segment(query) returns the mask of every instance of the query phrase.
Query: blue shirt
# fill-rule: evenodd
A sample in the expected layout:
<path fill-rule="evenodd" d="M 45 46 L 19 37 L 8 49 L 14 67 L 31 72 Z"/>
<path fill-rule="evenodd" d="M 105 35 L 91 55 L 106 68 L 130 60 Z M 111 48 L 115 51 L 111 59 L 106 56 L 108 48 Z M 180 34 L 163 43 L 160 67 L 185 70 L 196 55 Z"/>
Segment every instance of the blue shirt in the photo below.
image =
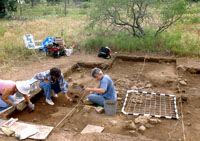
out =
<path fill-rule="evenodd" d="M 111 79 L 108 75 L 104 75 L 102 79 L 100 81 L 100 88 L 104 89 L 105 90 L 107 91 L 101 95 L 107 100 L 117 100 L 117 96 L 114 85 Z"/>

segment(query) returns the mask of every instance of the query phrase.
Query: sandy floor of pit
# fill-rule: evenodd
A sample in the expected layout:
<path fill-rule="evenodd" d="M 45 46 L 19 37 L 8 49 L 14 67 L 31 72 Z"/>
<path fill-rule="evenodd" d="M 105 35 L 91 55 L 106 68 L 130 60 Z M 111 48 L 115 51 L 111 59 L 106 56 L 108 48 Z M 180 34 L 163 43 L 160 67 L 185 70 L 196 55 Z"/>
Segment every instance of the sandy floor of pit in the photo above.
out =
<path fill-rule="evenodd" d="M 178 96 L 180 95 L 177 91 L 177 83 L 178 77 L 175 72 L 176 64 L 174 63 L 146 63 L 141 75 L 139 72 L 143 69 L 143 63 L 139 62 L 133 62 L 117 60 L 111 69 L 104 72 L 109 74 L 114 81 L 118 95 L 123 100 L 118 102 L 117 116 L 107 116 L 103 114 L 99 114 L 91 107 L 88 111 L 88 108 L 84 108 L 83 104 L 77 109 L 73 115 L 68 118 L 57 128 L 51 133 L 47 140 L 168 140 L 183 140 L 183 133 L 181 119 L 175 120 L 162 119 L 162 123 L 157 125 L 154 127 L 146 130 L 144 134 L 138 134 L 137 138 L 133 137 L 129 132 L 129 129 L 123 129 L 124 121 L 136 118 L 138 116 L 125 116 L 120 112 L 125 95 L 127 89 L 131 89 L 132 86 L 137 84 L 144 85 L 151 82 L 152 86 L 150 89 L 142 88 L 146 90 L 171 94 Z M 35 73 L 47 70 L 54 66 L 60 67 L 64 73 L 69 68 L 78 61 L 87 62 L 99 62 L 108 63 L 112 60 L 106 60 L 98 58 L 93 55 L 75 54 L 69 57 L 63 57 L 58 59 L 48 58 L 39 62 L 25 62 L 22 64 L 5 71 L 1 70 L 0 75 L 1 79 L 23 80 L 31 78 Z M 186 140 L 198 140 L 200 136 L 199 134 L 200 128 L 199 123 L 200 125 L 200 107 L 199 82 L 200 78 L 199 74 L 183 73 L 185 74 L 181 74 L 181 79 L 187 79 L 188 85 L 180 87 L 182 94 L 188 98 L 183 104 L 183 109 Z M 36 110 L 32 113 L 28 113 L 28 109 L 26 109 L 22 112 L 15 112 L 12 116 L 17 117 L 22 121 L 39 124 L 54 126 L 78 103 L 67 103 L 61 93 L 58 99 L 53 99 L 56 105 L 52 106 L 48 105 L 44 102 L 45 98 L 43 95 L 36 97 L 33 101 L 36 105 Z M 73 82 L 69 82 L 70 86 L 68 94 L 71 98 L 78 97 L 76 100 L 80 100 L 82 92 L 72 88 L 72 83 L 75 82 L 91 87 L 95 85 L 96 81 L 90 77 L 90 69 L 83 68 L 81 67 L 79 71 L 75 71 L 69 76 L 73 78 Z M 87 124 L 99 125 L 106 127 L 102 134 L 94 134 L 80 135 L 80 133 Z M 176 63 L 191 67 L 198 67 L 199 63 L 187 58 L 182 58 Z M 13 138 L 8 138 L 4 136 L 0 136 L 2 140 L 16 140 Z M 114 119 L 118 123 L 115 125 L 110 124 Z M 180 105 L 178 105 L 179 117 L 180 115 Z"/>

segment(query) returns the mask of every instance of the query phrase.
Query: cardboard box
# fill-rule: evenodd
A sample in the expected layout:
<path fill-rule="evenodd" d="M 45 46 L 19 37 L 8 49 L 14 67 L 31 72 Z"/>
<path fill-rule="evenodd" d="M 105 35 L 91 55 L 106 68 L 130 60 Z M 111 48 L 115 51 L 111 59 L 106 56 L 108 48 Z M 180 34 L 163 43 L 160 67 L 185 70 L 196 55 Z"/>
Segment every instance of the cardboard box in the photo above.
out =
<path fill-rule="evenodd" d="M 61 45 L 65 45 L 64 38 L 62 37 L 55 37 L 55 43 Z"/>

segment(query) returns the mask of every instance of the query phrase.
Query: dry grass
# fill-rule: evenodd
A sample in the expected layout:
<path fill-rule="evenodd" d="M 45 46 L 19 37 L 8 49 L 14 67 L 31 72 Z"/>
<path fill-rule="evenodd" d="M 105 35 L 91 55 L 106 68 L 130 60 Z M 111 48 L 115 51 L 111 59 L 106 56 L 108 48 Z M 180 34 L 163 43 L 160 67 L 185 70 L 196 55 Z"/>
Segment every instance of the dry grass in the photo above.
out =
<path fill-rule="evenodd" d="M 30 20 L 20 21 L 15 20 L 11 21 L 5 20 L 0 20 L 0 64 L 5 64 L 11 66 L 15 61 L 20 60 L 33 58 L 32 51 L 26 49 L 23 41 L 22 37 L 27 34 L 32 34 L 36 40 L 43 40 L 47 37 L 57 36 L 61 36 L 61 30 L 64 30 L 64 35 L 67 46 L 74 44 L 83 48 L 84 46 L 84 41 L 87 41 L 87 34 L 84 28 L 88 22 L 86 15 L 88 14 L 83 14 L 85 10 L 78 8 L 71 8 L 67 9 L 68 13 L 67 16 L 59 16 L 54 14 L 52 15 L 47 15 L 38 17 L 32 14 L 30 9 L 26 16 L 32 15 L 29 19 Z M 191 43 L 194 44 L 199 45 L 200 36 L 200 25 L 198 21 L 200 10 L 198 6 L 194 6 L 193 10 L 190 10 L 190 13 L 186 15 L 183 21 L 176 24 L 170 27 L 168 31 L 172 33 L 176 33 L 177 31 L 181 31 L 182 37 L 182 42 L 181 44 L 187 48 L 187 45 L 190 44 L 188 39 L 192 39 L 190 40 L 197 43 Z M 156 21 L 148 21 L 147 27 L 152 22 L 158 22 Z M 127 44 L 122 43 L 123 46 Z M 35 11 L 39 11 L 36 8 Z"/>
<path fill-rule="evenodd" d="M 27 34 L 31 34 L 33 35 L 35 40 L 43 40 L 47 37 L 57 36 L 61 36 L 61 30 L 64 30 L 64 35 L 67 46 L 74 44 L 78 45 L 79 43 L 85 39 L 85 36 L 83 31 L 85 24 L 85 18 L 81 18 L 81 17 L 77 18 L 71 17 L 61 17 L 55 16 L 51 18 L 50 18 L 35 20 L 23 21 L 25 22 L 19 21 L 10 21 L 2 20 L 1 19 L 0 24 L 2 28 L 7 29 L 1 34 L 0 35 L 0 57 L 1 63 L 4 62 L 8 63 L 9 62 L 15 58 L 19 58 L 20 57 L 22 59 L 21 55 L 26 54 L 29 59 L 33 56 L 30 56 L 31 52 L 26 50 L 22 37 Z M 10 50 L 11 54 L 10 54 L 5 50 Z M 16 50 L 17 51 L 13 54 L 12 50 Z M 17 48 L 20 48 L 20 53 L 19 51 Z M 11 56 L 14 55 L 16 56 Z"/>

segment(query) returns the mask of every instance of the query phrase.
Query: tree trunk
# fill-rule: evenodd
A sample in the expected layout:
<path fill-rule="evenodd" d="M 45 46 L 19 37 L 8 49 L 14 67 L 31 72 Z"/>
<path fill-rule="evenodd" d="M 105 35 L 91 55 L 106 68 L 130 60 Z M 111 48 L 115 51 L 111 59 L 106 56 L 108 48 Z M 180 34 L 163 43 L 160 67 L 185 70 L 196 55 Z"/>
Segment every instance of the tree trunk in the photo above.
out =
<path fill-rule="evenodd" d="M 68 1 L 69 3 L 69 0 L 65 0 L 64 11 L 65 15 L 67 14 L 66 7 Z"/>
<path fill-rule="evenodd" d="M 9 16 L 8 7 L 8 0 L 6 0 L 5 5 L 5 12 L 6 16 Z"/>
<path fill-rule="evenodd" d="M 19 17 L 21 20 L 22 16 L 22 2 L 23 1 L 19 0 L 19 4 L 20 12 L 20 17 Z"/>
<path fill-rule="evenodd" d="M 34 5 L 34 0 L 31 0 L 31 6 L 33 9 Z"/>

